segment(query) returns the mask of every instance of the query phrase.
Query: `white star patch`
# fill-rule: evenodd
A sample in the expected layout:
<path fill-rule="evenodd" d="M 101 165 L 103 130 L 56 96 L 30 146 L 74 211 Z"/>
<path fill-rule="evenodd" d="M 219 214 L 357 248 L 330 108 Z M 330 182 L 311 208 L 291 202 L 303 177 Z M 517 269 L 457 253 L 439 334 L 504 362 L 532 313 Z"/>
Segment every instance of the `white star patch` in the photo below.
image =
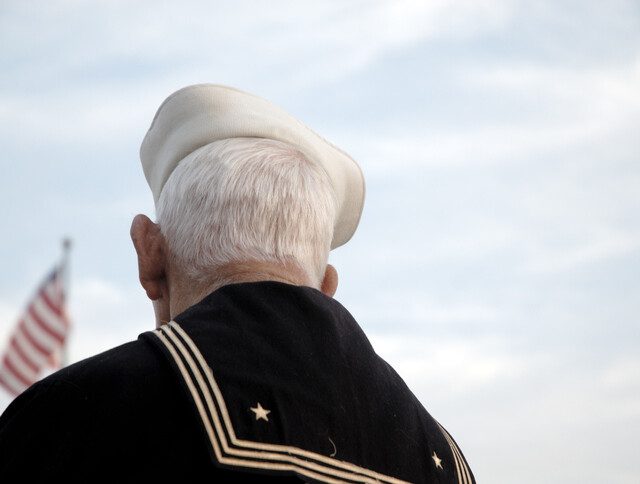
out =
<path fill-rule="evenodd" d="M 250 410 L 254 412 L 256 416 L 256 421 L 262 419 L 266 421 L 270 421 L 269 420 L 267 415 L 272 411 L 263 408 L 259 402 L 258 402 L 256 407 L 251 407 Z"/>
<path fill-rule="evenodd" d="M 434 451 L 432 456 L 431 456 L 435 463 L 436 468 L 438 468 L 438 467 L 442 469 L 443 468 L 441 464 L 442 460 L 438 457 L 435 451 Z"/>

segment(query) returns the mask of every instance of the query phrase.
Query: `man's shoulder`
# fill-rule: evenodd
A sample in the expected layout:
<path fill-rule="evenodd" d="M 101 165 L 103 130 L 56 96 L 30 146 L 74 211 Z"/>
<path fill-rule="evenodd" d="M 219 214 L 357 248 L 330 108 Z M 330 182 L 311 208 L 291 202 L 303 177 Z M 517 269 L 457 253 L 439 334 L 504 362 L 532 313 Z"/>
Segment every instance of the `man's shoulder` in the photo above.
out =
<path fill-rule="evenodd" d="M 140 388 L 142 382 L 149 384 L 161 377 L 162 361 L 147 342 L 140 338 L 122 344 L 74 363 L 50 374 L 32 385 L 17 397 L 12 402 L 0 417 L 0 429 L 19 413 L 24 412 L 27 407 L 39 406 L 39 401 L 47 401 L 48 414 L 59 407 L 80 409 L 94 404 L 107 405 L 113 400 L 130 393 L 132 389 Z"/>
<path fill-rule="evenodd" d="M 77 362 L 44 378 L 29 388 L 15 399 L 0 417 L 0 480 L 18 473 L 32 475 L 37 477 L 66 475 L 73 469 L 72 475 L 88 480 L 94 480 L 96 467 L 103 460 L 120 460 L 119 470 L 142 460 L 147 461 L 146 470 L 171 455 L 179 462 L 197 458 L 201 465 L 208 465 L 206 451 L 198 448 L 198 428 L 191 414 L 187 399 L 183 398 L 177 381 L 167 375 L 168 364 L 144 338 L 139 338 Z M 151 446 L 149 442 L 162 442 L 162 449 Z M 37 462 L 38 466 L 29 469 L 29 462 Z"/>
<path fill-rule="evenodd" d="M 44 378 L 40 383 L 45 384 L 62 380 L 79 384 L 98 385 L 102 387 L 106 385 L 119 385 L 135 379 L 148 378 L 158 372 L 162 361 L 152 347 L 142 337 L 134 340 L 124 343 L 69 365 Z"/>

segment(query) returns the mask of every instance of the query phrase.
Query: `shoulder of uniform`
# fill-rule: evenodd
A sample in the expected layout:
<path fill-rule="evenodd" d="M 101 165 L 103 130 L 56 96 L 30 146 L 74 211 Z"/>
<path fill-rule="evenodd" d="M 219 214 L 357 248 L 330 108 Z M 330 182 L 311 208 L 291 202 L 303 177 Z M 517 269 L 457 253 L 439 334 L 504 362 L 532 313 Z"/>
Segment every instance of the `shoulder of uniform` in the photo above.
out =
<path fill-rule="evenodd" d="M 137 388 L 144 382 L 147 386 L 162 375 L 161 366 L 163 362 L 149 343 L 140 338 L 139 339 L 122 344 L 69 365 L 47 376 L 34 384 L 17 397 L 7 409 L 8 412 L 11 406 L 21 406 L 30 401 L 43 399 L 54 400 L 75 399 L 80 403 L 108 395 L 115 397 L 131 388 Z"/>
<path fill-rule="evenodd" d="M 128 379 L 138 376 L 148 376 L 150 371 L 158 367 L 159 359 L 148 343 L 141 339 L 136 340 L 127 342 L 72 364 L 50 375 L 43 380 L 63 380 L 80 383 L 88 381 L 99 382 L 103 379 L 120 378 L 126 375 Z"/>

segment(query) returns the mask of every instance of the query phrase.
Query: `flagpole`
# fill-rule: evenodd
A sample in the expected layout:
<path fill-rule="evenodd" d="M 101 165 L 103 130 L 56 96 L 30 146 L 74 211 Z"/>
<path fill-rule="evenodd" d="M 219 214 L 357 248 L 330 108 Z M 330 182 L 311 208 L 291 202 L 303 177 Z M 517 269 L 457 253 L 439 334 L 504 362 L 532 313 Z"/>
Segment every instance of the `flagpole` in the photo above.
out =
<path fill-rule="evenodd" d="M 72 245 L 72 241 L 68 236 L 62 239 L 62 256 L 60 264 L 61 280 L 63 293 L 65 297 L 65 313 L 69 294 L 69 256 Z M 67 366 L 68 362 L 68 341 L 63 345 L 60 360 L 61 367 Z M 67 333 L 67 340 L 69 336 Z"/>

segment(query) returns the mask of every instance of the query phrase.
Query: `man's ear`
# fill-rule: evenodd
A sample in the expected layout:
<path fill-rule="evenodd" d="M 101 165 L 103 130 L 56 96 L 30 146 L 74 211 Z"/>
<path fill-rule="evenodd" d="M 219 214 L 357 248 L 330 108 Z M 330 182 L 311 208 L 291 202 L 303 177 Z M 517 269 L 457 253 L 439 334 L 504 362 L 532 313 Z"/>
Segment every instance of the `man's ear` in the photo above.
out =
<path fill-rule="evenodd" d="M 338 277 L 337 270 L 331 264 L 327 264 L 324 277 L 321 286 L 321 291 L 330 297 L 333 297 L 337 289 L 338 281 Z"/>
<path fill-rule="evenodd" d="M 165 242 L 159 226 L 151 221 L 147 216 L 140 214 L 133 219 L 130 231 L 131 238 L 137 254 L 140 282 L 146 292 L 148 297 L 153 301 L 163 298 L 168 299 L 168 288 L 166 276 L 167 261 L 166 258 Z"/>

